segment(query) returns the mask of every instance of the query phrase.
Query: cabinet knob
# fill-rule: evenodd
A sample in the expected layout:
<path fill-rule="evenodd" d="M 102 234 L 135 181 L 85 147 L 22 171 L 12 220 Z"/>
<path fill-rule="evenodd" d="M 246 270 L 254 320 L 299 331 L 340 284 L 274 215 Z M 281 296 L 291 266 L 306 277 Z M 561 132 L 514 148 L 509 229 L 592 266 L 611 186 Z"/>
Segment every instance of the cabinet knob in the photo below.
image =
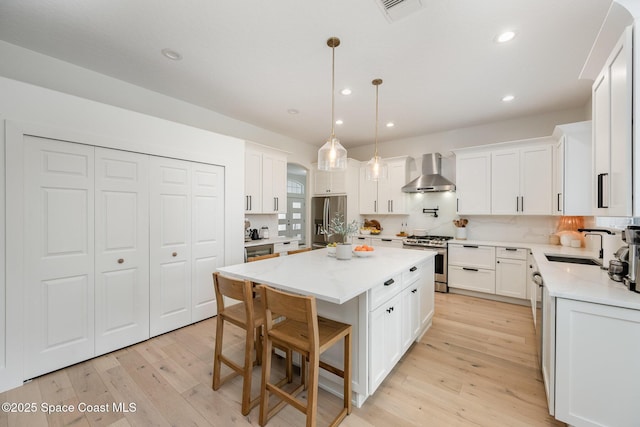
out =
<path fill-rule="evenodd" d="M 124 261 L 124 259 L 122 258 L 118 259 L 117 262 L 118 264 L 122 264 Z"/>
<path fill-rule="evenodd" d="M 173 252 L 172 255 L 172 257 L 176 257 L 177 256 L 177 252 Z"/>

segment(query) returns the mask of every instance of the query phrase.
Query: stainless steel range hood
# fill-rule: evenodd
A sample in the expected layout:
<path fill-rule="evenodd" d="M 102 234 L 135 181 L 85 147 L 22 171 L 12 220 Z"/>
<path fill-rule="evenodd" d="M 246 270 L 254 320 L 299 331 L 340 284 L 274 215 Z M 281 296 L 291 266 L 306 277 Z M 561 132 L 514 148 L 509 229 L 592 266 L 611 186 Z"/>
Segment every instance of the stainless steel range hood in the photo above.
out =
<path fill-rule="evenodd" d="M 455 191 L 455 185 L 441 175 L 441 154 L 437 153 L 432 153 L 430 154 L 424 154 L 422 160 L 422 173 L 419 177 L 402 187 L 402 191 L 408 193 L 444 192 L 445 191 Z"/>

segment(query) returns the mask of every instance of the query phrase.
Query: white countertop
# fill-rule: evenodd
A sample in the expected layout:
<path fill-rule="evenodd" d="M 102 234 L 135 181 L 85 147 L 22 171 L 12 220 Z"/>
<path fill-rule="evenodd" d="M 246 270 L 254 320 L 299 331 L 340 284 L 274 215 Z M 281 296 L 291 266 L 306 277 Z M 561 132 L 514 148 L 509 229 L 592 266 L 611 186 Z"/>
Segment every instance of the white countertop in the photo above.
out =
<path fill-rule="evenodd" d="M 254 246 L 271 244 L 280 243 L 290 242 L 299 240 L 298 238 L 294 238 L 280 237 L 278 236 L 273 238 L 245 241 L 244 247 L 250 247 Z"/>
<path fill-rule="evenodd" d="M 266 284 L 284 290 L 306 295 L 312 295 L 321 300 L 341 304 L 365 292 L 393 276 L 435 256 L 435 251 L 409 251 L 404 249 L 381 247 L 375 249 L 373 256 L 364 258 L 353 256 L 352 260 L 338 260 L 334 257 L 329 257 L 327 249 L 319 249 L 288 256 L 284 256 L 248 263 L 217 268 L 223 274 Z"/>
<path fill-rule="evenodd" d="M 616 282 L 610 279 L 606 271 L 597 266 L 575 264 L 547 261 L 545 254 L 577 255 L 598 258 L 598 253 L 590 252 L 583 248 L 573 248 L 556 245 L 551 245 L 517 242 L 478 241 L 474 240 L 450 240 L 449 243 L 529 248 L 532 252 L 549 293 L 553 297 L 577 300 L 640 310 L 640 294 L 630 291 L 620 282 Z"/>

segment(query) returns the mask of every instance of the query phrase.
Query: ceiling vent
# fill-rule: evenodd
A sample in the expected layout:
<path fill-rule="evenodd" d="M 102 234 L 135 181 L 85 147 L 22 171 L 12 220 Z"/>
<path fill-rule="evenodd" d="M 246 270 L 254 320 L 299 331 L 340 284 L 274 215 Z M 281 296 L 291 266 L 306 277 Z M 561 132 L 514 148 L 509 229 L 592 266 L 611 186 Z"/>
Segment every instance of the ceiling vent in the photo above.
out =
<path fill-rule="evenodd" d="M 422 0 L 379 0 L 377 1 L 384 15 L 389 22 L 393 22 L 401 19 L 418 11 L 423 8 Z"/>

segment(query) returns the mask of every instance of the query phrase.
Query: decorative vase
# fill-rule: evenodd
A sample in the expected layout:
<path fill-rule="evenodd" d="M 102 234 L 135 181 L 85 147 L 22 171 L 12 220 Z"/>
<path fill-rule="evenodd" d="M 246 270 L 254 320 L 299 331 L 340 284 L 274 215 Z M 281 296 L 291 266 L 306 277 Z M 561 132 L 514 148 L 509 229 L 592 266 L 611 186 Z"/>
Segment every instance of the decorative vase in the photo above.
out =
<path fill-rule="evenodd" d="M 336 258 L 340 260 L 348 260 L 352 258 L 352 247 L 351 243 L 339 243 L 336 247 Z"/>
<path fill-rule="evenodd" d="M 461 240 L 466 240 L 467 238 L 467 231 L 466 227 L 457 227 L 456 230 L 456 239 Z"/>

